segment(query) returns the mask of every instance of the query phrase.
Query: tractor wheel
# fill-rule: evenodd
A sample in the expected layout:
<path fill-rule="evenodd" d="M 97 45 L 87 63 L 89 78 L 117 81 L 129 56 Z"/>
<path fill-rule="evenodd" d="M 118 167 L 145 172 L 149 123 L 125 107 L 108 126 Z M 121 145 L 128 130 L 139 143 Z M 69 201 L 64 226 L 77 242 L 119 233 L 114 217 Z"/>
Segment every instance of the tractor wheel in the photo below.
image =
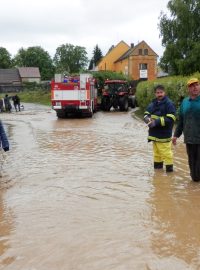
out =
<path fill-rule="evenodd" d="M 118 98 L 116 97 L 114 97 L 113 102 L 113 107 L 114 109 L 118 109 Z"/>
<path fill-rule="evenodd" d="M 128 101 L 128 97 L 126 96 L 122 96 L 121 98 L 120 96 L 119 103 L 120 111 L 128 111 L 128 105 L 129 107 Z"/>
<path fill-rule="evenodd" d="M 129 99 L 129 107 L 134 108 L 136 107 L 136 101 L 135 96 L 130 96 Z"/>
<path fill-rule="evenodd" d="M 111 105 L 110 98 L 106 96 L 103 96 L 102 98 L 101 107 L 103 111 L 110 111 Z"/>

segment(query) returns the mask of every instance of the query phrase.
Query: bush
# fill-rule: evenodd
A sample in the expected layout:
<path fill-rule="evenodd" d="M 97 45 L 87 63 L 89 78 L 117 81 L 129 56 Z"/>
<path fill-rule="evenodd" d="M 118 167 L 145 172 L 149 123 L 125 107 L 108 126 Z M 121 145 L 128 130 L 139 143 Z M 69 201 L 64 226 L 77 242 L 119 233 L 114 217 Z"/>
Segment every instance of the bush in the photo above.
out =
<path fill-rule="evenodd" d="M 39 83 L 33 82 L 23 82 L 23 91 L 35 91 L 39 90 L 50 91 L 50 81 L 44 81 Z"/>
<path fill-rule="evenodd" d="M 129 81 L 129 78 L 126 76 L 124 74 L 111 71 L 98 71 L 96 72 L 92 72 L 92 74 L 97 81 L 97 85 L 98 89 L 103 89 L 104 84 L 105 80 L 109 79 L 112 80 L 124 80 Z"/>
<path fill-rule="evenodd" d="M 149 103 L 151 102 L 154 97 L 155 99 L 154 91 L 154 87 L 159 84 L 162 84 L 165 88 L 167 96 L 173 101 L 177 109 L 180 105 L 180 103 L 183 97 L 187 96 L 187 86 L 186 84 L 189 78 L 194 77 L 200 79 L 200 73 L 196 73 L 189 77 L 178 76 L 168 77 L 157 79 L 153 81 L 146 81 L 140 82 L 137 86 L 136 93 L 136 97 L 138 105 L 141 109 L 144 112 Z"/>

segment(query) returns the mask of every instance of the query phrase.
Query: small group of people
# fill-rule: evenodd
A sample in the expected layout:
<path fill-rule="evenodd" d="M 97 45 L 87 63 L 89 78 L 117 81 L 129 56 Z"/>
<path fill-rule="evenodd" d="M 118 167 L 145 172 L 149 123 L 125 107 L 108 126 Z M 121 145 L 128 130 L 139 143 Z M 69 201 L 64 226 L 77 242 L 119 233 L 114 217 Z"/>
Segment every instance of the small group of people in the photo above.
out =
<path fill-rule="evenodd" d="M 11 112 L 12 109 L 11 100 L 13 101 L 13 105 L 15 109 L 16 112 L 21 110 L 20 107 L 20 99 L 18 95 L 17 94 L 13 96 L 11 96 L 9 97 L 7 93 L 4 98 L 0 99 L 0 112 L 6 111 L 7 112 Z"/>
<path fill-rule="evenodd" d="M 16 111 L 16 112 L 21 110 L 20 107 L 20 99 L 18 95 L 16 94 L 13 96 L 9 97 L 7 93 L 3 99 L 0 99 L 0 112 L 4 111 L 9 112 L 11 112 L 12 106 L 10 100 L 12 99 L 14 107 Z M 0 145 L 2 149 L 6 152 L 7 151 L 9 151 L 9 142 L 5 131 L 4 126 L 1 120 L 0 121 Z"/>
<path fill-rule="evenodd" d="M 193 181 L 200 181 L 200 81 L 196 78 L 191 78 L 187 83 L 188 93 L 188 97 L 184 98 L 181 103 L 179 113 L 177 124 L 173 136 L 172 136 L 174 124 L 176 120 L 176 109 L 173 103 L 166 95 L 165 89 L 163 85 L 157 85 L 155 88 L 155 98 L 148 106 L 144 114 L 144 122 L 149 126 L 148 137 L 148 142 L 153 141 L 153 149 L 154 169 L 162 169 L 165 164 L 166 172 L 173 172 L 173 161 L 172 142 L 175 146 L 178 139 L 183 133 L 184 137 L 184 143 L 186 144 L 186 148 L 191 177 Z"/>
<path fill-rule="evenodd" d="M 0 112 L 6 111 L 7 112 L 11 112 L 12 106 L 10 100 L 12 99 L 14 107 L 16 111 L 20 111 L 20 99 L 18 95 L 17 94 L 11 97 L 7 96 L 9 95 L 7 93 L 4 98 L 0 99 Z M 9 142 L 5 131 L 4 126 L 1 120 L 0 121 L 0 146 L 5 152 L 8 151 L 9 151 Z"/>

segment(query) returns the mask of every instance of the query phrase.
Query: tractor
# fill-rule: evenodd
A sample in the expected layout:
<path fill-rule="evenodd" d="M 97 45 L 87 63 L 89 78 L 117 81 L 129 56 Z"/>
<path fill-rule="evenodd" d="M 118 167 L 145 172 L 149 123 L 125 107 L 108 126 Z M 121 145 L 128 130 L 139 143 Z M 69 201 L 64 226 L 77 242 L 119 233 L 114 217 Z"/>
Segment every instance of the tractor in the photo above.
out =
<path fill-rule="evenodd" d="M 127 81 L 121 80 L 106 80 L 104 83 L 104 87 L 102 91 L 101 108 L 104 111 L 110 111 L 111 107 L 115 109 L 119 109 L 121 111 L 128 111 L 129 106 L 133 108 L 135 107 L 135 96 L 131 94 L 130 93 L 130 89 L 128 84 Z"/>

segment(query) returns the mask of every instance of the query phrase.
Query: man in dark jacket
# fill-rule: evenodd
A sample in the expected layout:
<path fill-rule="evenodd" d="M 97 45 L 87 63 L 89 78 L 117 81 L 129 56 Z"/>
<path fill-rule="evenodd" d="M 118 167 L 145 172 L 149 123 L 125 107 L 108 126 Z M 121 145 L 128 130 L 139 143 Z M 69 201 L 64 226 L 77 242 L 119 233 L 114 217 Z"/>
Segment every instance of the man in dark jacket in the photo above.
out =
<path fill-rule="evenodd" d="M 12 97 L 14 107 L 17 113 L 17 107 L 20 112 L 20 99 L 18 95 L 17 94 Z"/>
<path fill-rule="evenodd" d="M 149 128 L 149 132 L 148 141 L 153 141 L 154 165 L 154 169 L 159 169 L 163 168 L 163 162 L 166 167 L 167 172 L 173 172 L 173 155 L 172 151 L 171 146 L 172 131 L 175 119 L 176 110 L 174 105 L 172 101 L 166 96 L 164 86 L 162 85 L 157 85 L 155 88 L 155 94 L 156 98 L 150 103 L 146 110 L 144 114 L 144 120 L 147 124 Z"/>
<path fill-rule="evenodd" d="M 7 93 L 4 98 L 5 110 L 6 111 L 11 112 L 12 106 L 10 102 L 10 98 Z"/>
<path fill-rule="evenodd" d="M 173 144 L 176 144 L 177 138 L 181 136 L 182 132 L 184 135 L 184 140 L 186 147 L 188 158 L 188 162 L 189 164 L 191 177 L 193 181 L 200 181 L 200 86 L 198 78 L 191 78 L 187 83 L 188 90 L 189 96 L 184 99 L 181 104 L 180 109 L 179 121 L 175 130 L 173 140 L 172 138 Z"/>
<path fill-rule="evenodd" d="M 0 145 L 3 149 L 5 151 L 9 151 L 9 144 L 6 133 L 5 132 L 3 124 L 1 120 L 0 121 Z"/>

